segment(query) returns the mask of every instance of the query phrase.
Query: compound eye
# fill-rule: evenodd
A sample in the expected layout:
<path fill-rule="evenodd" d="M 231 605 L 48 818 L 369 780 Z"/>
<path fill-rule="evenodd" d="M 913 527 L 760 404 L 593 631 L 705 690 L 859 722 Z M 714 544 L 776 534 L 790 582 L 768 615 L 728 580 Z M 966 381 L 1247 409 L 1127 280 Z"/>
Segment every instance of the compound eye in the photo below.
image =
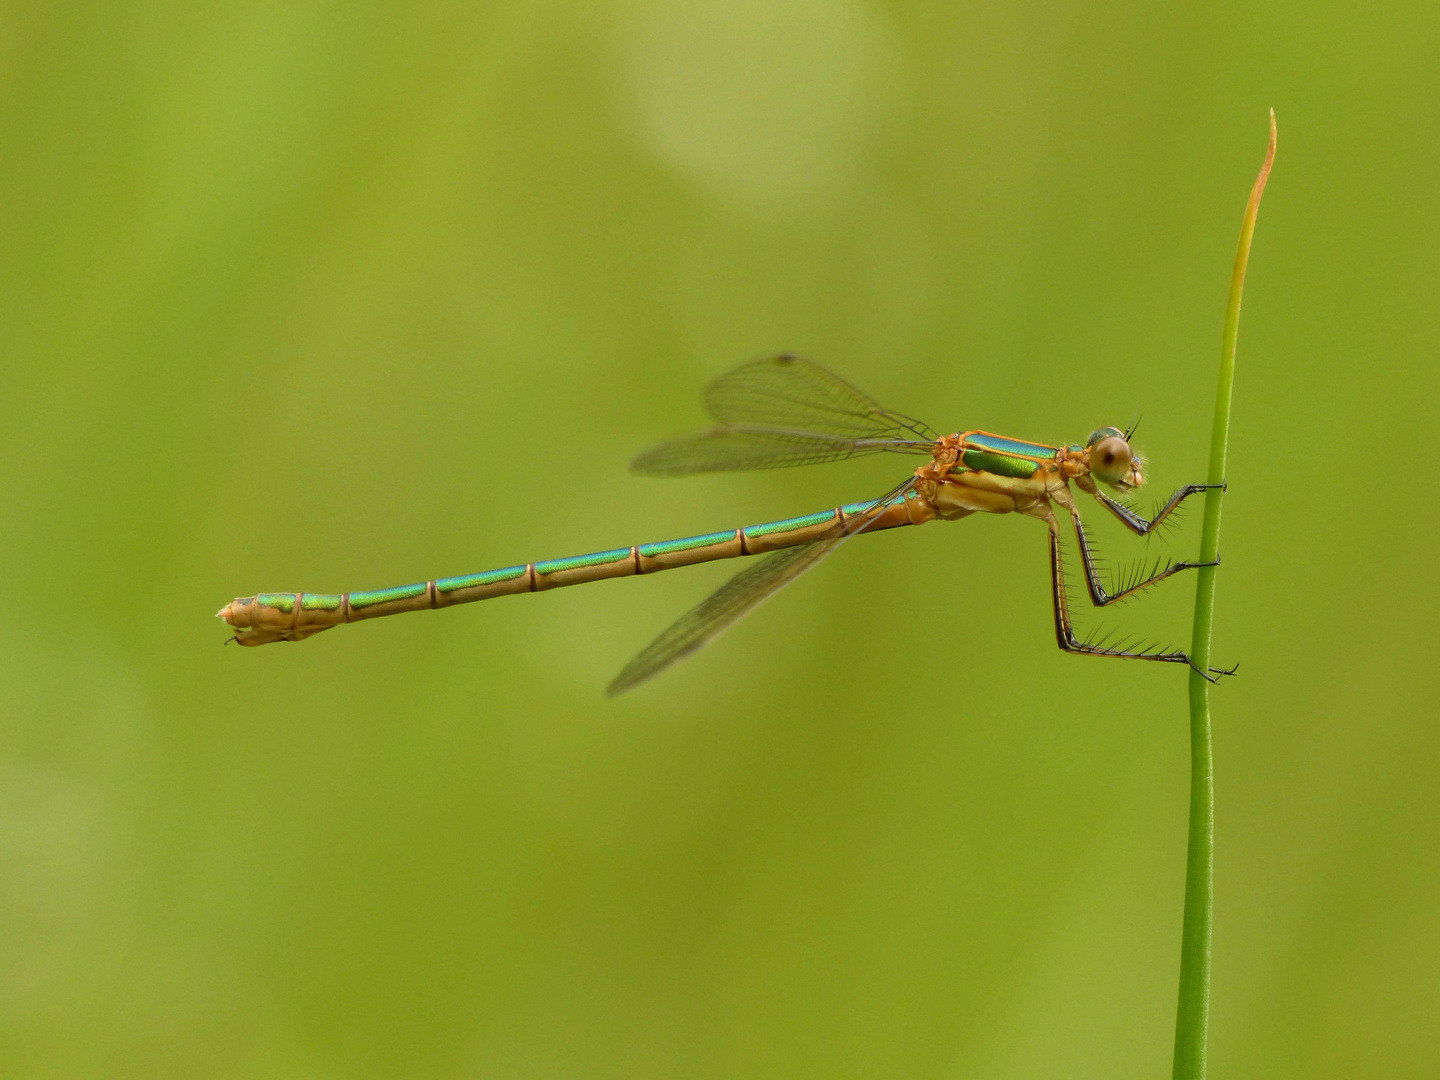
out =
<path fill-rule="evenodd" d="M 1101 439 L 1090 448 L 1089 457 L 1090 472 L 1096 479 L 1108 485 L 1116 485 L 1125 480 L 1129 472 L 1133 459 L 1133 453 L 1124 438 L 1118 435 L 1113 435 Z"/>

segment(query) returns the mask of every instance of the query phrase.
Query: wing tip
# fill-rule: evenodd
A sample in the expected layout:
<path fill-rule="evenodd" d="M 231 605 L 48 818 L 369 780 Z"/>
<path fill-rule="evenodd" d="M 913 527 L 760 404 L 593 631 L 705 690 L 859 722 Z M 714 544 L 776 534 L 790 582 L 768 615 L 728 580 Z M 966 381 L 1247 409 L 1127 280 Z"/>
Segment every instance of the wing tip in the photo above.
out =
<path fill-rule="evenodd" d="M 605 699 L 613 699 L 640 685 L 656 672 L 649 672 L 638 674 L 632 671 L 633 664 L 626 666 L 605 688 L 604 695 Z"/>

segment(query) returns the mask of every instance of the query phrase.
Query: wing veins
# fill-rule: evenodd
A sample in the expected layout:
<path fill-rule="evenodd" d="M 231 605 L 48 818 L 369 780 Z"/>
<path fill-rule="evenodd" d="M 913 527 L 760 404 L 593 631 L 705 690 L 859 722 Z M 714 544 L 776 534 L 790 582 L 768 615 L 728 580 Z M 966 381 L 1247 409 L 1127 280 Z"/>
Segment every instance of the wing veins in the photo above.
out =
<path fill-rule="evenodd" d="M 771 553 L 753 566 L 747 567 L 674 622 L 626 665 L 607 688 L 606 695 L 612 697 L 631 689 L 705 645 L 767 599 L 825 558 L 845 541 L 867 530 L 886 508 L 903 498 L 915 482 L 912 477 L 873 502 L 864 512 L 836 525 L 830 534 L 815 541 Z"/>

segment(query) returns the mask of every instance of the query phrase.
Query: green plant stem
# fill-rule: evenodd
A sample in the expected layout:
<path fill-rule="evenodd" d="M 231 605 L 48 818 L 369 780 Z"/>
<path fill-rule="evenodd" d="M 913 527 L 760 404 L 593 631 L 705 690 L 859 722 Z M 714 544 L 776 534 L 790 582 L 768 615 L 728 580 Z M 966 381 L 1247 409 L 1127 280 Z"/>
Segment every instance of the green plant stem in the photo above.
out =
<path fill-rule="evenodd" d="M 1191 786 L 1182 945 L 1173 1068 L 1174 1080 L 1201 1080 L 1205 1077 L 1209 1006 L 1213 884 L 1214 795 L 1209 702 L 1210 683 L 1193 669 L 1189 675 L 1191 755 Z M 1271 109 L 1269 146 L 1244 214 L 1225 317 L 1209 467 L 1208 484 L 1224 482 L 1239 316 L 1247 263 L 1262 194 L 1272 166 L 1276 147 L 1276 123 Z M 1216 566 L 1199 568 L 1190 655 L 1201 672 L 1209 668 Z M 1217 558 L 1223 490 L 1213 489 L 1206 493 L 1200 561 L 1209 563 Z"/>

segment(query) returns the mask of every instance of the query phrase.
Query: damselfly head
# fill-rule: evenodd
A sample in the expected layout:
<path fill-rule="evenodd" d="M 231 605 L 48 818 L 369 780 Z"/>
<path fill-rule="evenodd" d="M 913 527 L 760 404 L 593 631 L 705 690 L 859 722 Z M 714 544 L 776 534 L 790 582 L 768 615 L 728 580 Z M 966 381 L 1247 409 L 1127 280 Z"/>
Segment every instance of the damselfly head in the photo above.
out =
<path fill-rule="evenodd" d="M 1104 427 L 1093 432 L 1087 441 L 1087 464 L 1091 475 L 1097 480 L 1123 492 L 1139 486 L 1144 482 L 1141 471 L 1142 459 L 1133 452 L 1127 440 L 1126 433 L 1115 427 Z"/>

